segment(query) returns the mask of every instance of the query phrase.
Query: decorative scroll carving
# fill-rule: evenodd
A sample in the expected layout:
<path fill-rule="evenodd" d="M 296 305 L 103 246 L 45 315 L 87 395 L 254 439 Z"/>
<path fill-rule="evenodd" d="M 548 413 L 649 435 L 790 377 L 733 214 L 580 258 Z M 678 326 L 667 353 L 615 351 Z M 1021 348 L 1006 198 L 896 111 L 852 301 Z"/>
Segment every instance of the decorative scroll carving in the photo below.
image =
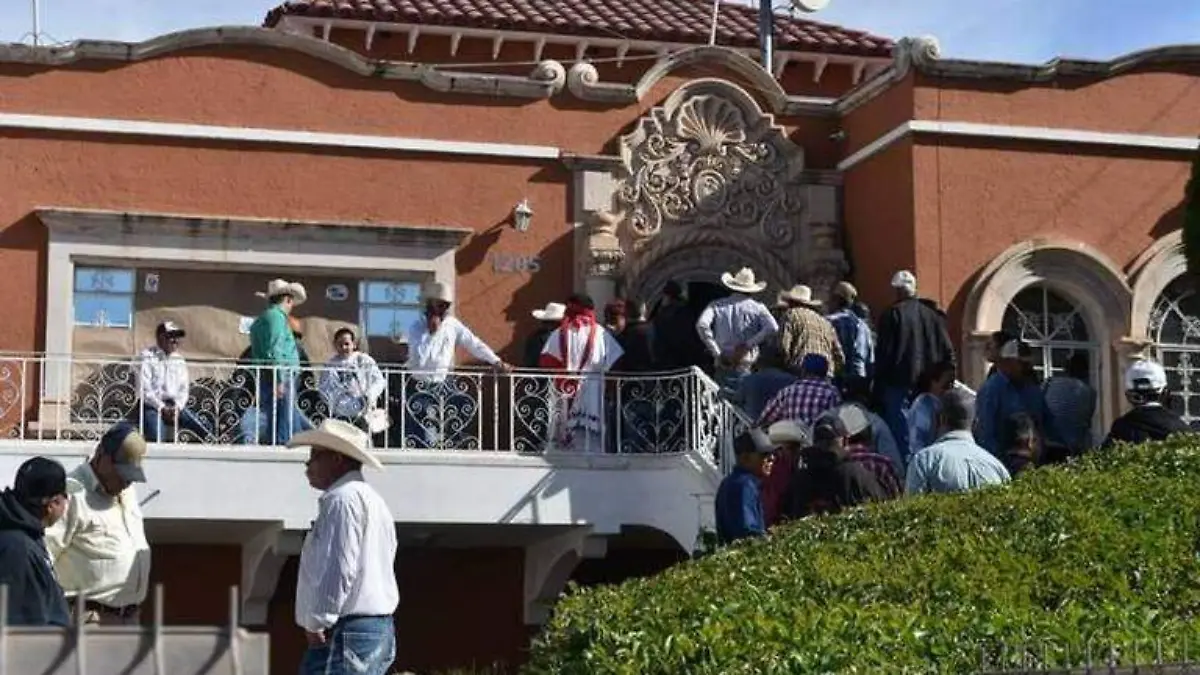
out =
<path fill-rule="evenodd" d="M 716 227 L 737 229 L 771 247 L 789 247 L 794 241 L 795 225 L 803 212 L 802 153 L 743 90 L 724 81 L 702 80 L 675 93 L 662 108 L 654 108 L 622 142 L 622 156 L 627 174 L 616 201 L 629 211 L 627 234 L 634 251 L 667 227 Z"/>
<path fill-rule="evenodd" d="M 669 278 L 684 280 L 699 274 L 711 281 L 720 270 L 750 265 L 776 290 L 790 286 L 803 277 L 819 290 L 829 291 L 847 270 L 836 223 L 809 224 L 812 218 L 836 215 L 836 203 L 823 187 L 817 198 L 803 170 L 803 153 L 743 89 L 726 81 L 709 79 L 687 84 L 641 120 L 635 130 L 621 139 L 621 185 L 613 199 L 624 214 L 616 234 L 625 257 L 623 274 L 627 292 L 651 298 Z"/>

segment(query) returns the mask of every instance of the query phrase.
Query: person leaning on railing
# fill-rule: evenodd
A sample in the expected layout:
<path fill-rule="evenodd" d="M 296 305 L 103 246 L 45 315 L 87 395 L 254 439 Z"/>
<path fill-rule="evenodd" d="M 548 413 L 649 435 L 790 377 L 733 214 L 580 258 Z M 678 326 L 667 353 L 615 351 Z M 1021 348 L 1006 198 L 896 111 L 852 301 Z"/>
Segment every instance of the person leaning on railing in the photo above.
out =
<path fill-rule="evenodd" d="M 503 372 L 511 372 L 511 367 L 461 321 L 450 314 L 453 298 L 451 288 L 444 283 L 436 282 L 424 285 L 422 296 L 425 306 L 423 315 L 411 324 L 408 330 L 409 357 L 406 364 L 403 445 L 424 448 L 438 447 L 445 448 L 473 442 L 469 437 L 470 417 L 478 412 L 478 403 L 470 400 L 471 386 L 460 386 L 458 377 L 450 374 L 458 347 L 464 348 L 475 357 Z M 444 426 L 442 420 L 454 420 Z"/>

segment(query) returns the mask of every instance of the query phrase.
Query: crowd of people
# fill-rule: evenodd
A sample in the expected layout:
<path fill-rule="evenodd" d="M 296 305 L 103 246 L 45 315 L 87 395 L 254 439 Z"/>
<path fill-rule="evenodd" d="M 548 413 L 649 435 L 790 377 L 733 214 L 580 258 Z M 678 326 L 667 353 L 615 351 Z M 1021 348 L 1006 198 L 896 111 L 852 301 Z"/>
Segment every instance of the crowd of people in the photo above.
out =
<path fill-rule="evenodd" d="M 779 522 L 923 492 L 958 492 L 1005 483 L 1033 466 L 1058 463 L 1117 442 L 1140 443 L 1192 430 L 1170 406 L 1167 376 L 1161 364 L 1147 358 L 1134 361 L 1124 375 L 1124 391 L 1131 408 L 1116 420 L 1102 442 L 1094 436 L 1097 400 L 1086 352 L 1072 353 L 1063 370 L 1042 381 L 1030 346 L 1019 337 L 1000 330 L 991 336 L 987 356 L 992 366 L 977 394 L 958 380 L 957 358 L 941 311 L 934 302 L 919 297 L 915 275 L 901 270 L 891 279 L 896 298 L 873 327 L 852 286 L 843 282 L 833 290 L 834 310 L 826 315 L 805 286 L 780 295 L 773 311 L 754 297 L 766 287 L 748 269 L 722 278 L 734 294 L 712 305 L 695 328 L 713 356 L 713 370 L 729 397 L 754 420 L 753 428 L 734 440 L 735 469 L 721 482 L 715 505 L 718 540 L 725 542 L 763 534 Z"/>

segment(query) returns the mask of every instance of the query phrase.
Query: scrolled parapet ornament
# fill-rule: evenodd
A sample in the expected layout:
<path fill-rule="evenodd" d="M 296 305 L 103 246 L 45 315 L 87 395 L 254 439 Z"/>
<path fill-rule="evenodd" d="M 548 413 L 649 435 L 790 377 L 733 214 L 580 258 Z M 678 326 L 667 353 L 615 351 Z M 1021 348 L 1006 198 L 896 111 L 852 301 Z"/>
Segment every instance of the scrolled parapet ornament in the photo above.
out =
<path fill-rule="evenodd" d="M 920 37 L 906 37 L 899 40 L 894 47 L 895 60 L 897 65 L 897 71 L 901 74 L 906 74 L 910 67 L 915 66 L 919 68 L 930 65 L 941 58 L 941 52 L 938 40 L 931 36 L 922 36 Z"/>
<path fill-rule="evenodd" d="M 530 78 L 536 81 L 546 83 L 550 85 L 555 93 L 561 91 L 566 84 L 567 76 L 566 68 L 558 61 L 550 59 L 539 62 L 530 75 Z"/>
<path fill-rule="evenodd" d="M 620 242 L 618 230 L 625 216 L 624 212 L 614 212 L 601 210 L 591 213 L 588 223 L 587 258 L 588 262 L 586 272 L 588 276 L 615 276 L 619 271 L 625 259 L 625 254 Z"/>
<path fill-rule="evenodd" d="M 601 82 L 599 73 L 595 66 L 588 62 L 578 62 L 572 66 L 567 75 L 567 89 L 576 97 L 587 101 L 625 104 L 632 100 L 637 100 L 637 90 L 633 85 Z"/>

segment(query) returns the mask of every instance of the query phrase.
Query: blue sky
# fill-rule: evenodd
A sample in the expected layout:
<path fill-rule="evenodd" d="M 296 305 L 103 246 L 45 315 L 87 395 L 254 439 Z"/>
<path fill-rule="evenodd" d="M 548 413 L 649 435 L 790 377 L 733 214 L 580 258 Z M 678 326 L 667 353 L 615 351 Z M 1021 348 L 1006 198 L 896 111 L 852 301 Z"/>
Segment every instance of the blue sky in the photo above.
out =
<path fill-rule="evenodd" d="M 1138 49 L 1165 44 L 1200 43 L 1200 0 L 831 0 L 829 8 L 812 18 L 896 37 L 908 35 L 934 35 L 940 40 L 945 56 L 1038 63 L 1059 55 L 1104 59 Z M 183 28 L 227 24 L 259 24 L 274 0 L 205 0 L 196 3 L 179 0 L 43 0 L 43 33 L 60 42 L 83 37 L 124 40 L 137 40 Z M 0 0 L 0 41 L 17 41 L 30 31 L 30 0 Z"/>

